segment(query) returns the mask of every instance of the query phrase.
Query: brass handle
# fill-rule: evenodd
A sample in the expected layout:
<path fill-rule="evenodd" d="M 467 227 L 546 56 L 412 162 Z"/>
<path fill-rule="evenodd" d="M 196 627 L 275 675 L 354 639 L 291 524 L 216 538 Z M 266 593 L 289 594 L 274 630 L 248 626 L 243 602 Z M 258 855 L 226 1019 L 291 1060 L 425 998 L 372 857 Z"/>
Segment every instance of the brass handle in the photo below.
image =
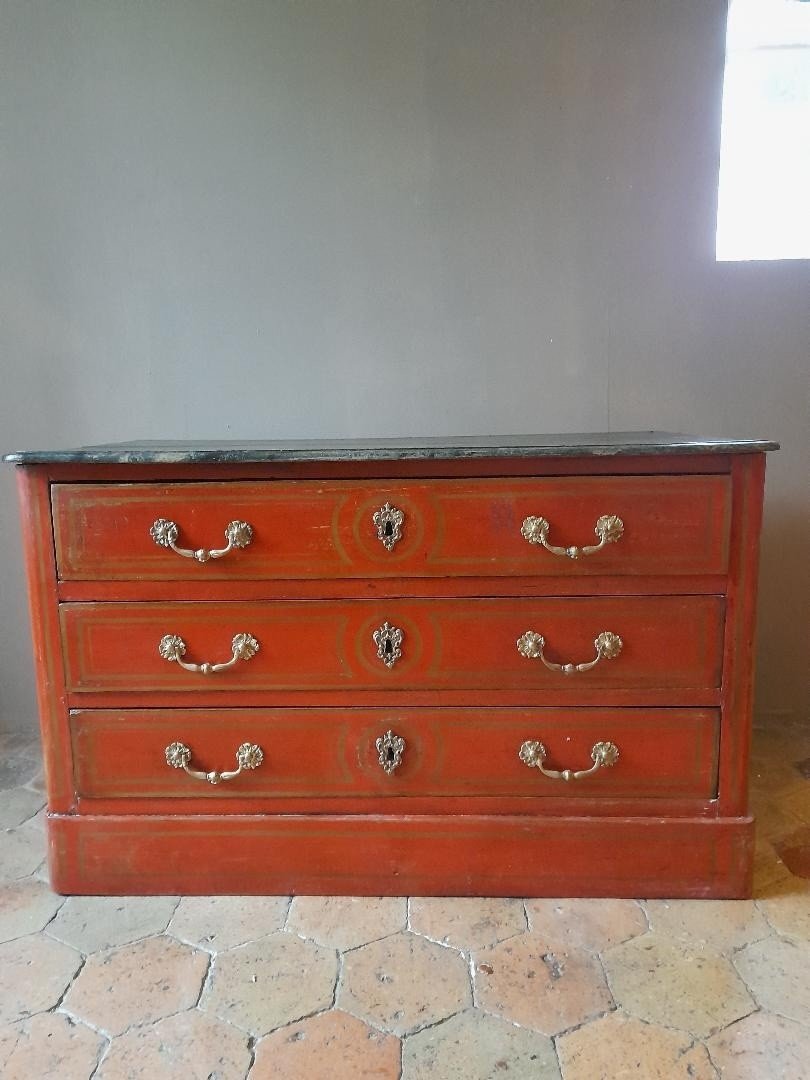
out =
<path fill-rule="evenodd" d="M 401 539 L 404 513 L 399 509 L 387 502 L 373 514 L 372 519 L 377 531 L 377 537 L 387 550 L 391 551 L 397 542 Z"/>
<path fill-rule="evenodd" d="M 182 659 L 186 652 L 186 644 L 178 635 L 167 634 L 161 640 L 158 647 L 159 655 L 165 660 L 178 663 L 181 667 L 188 671 L 201 673 L 207 675 L 232 668 L 240 660 L 246 661 L 252 658 L 259 650 L 259 643 L 250 633 L 241 633 L 234 636 L 232 640 L 232 656 L 229 661 L 217 664 L 206 663 L 196 664 L 187 662 Z"/>
<path fill-rule="evenodd" d="M 190 748 L 181 742 L 175 741 L 165 748 L 166 765 L 175 768 L 181 768 L 190 776 L 196 779 L 204 780 L 213 785 L 235 778 L 243 771 L 254 770 L 262 764 L 263 758 L 263 751 L 258 745 L 245 742 L 238 747 L 236 753 L 237 769 L 222 772 L 212 771 L 208 772 L 190 768 L 189 764 L 192 754 Z"/>
<path fill-rule="evenodd" d="M 544 654 L 545 640 L 542 634 L 532 631 L 526 631 L 517 641 L 517 649 L 521 655 L 529 659 L 540 659 L 545 666 L 550 670 L 569 674 L 588 671 L 596 666 L 602 659 L 611 660 L 619 656 L 623 646 L 622 640 L 619 636 L 608 631 L 601 632 L 594 642 L 597 654 L 592 661 L 576 664 L 571 663 L 561 664 L 549 661 Z"/>
<path fill-rule="evenodd" d="M 600 767 L 609 767 L 615 764 L 619 756 L 619 750 L 613 742 L 603 741 L 595 743 L 591 751 L 591 758 L 594 763 L 589 769 L 574 771 L 568 769 L 560 770 L 552 770 L 544 768 L 544 762 L 548 752 L 541 741 L 525 741 L 521 746 L 519 752 L 520 760 L 529 767 L 535 767 L 546 776 L 552 779 L 559 779 L 564 781 L 577 780 L 595 773 Z"/>
<path fill-rule="evenodd" d="M 251 543 L 253 535 L 252 527 L 246 522 L 237 520 L 232 521 L 226 526 L 225 533 L 227 544 L 223 549 L 190 549 L 177 546 L 179 531 L 177 524 L 170 520 L 159 518 L 154 522 L 149 531 L 154 542 L 159 546 L 170 549 L 180 556 L 193 559 L 201 563 L 221 558 L 235 548 L 245 548 Z"/>
<path fill-rule="evenodd" d="M 395 734 L 390 729 L 382 736 L 377 738 L 376 746 L 379 756 L 379 763 L 388 776 L 400 766 L 406 745 L 405 741 L 402 737 Z"/>
<path fill-rule="evenodd" d="M 624 533 L 624 523 L 617 515 L 605 515 L 598 518 L 594 530 L 599 541 L 596 545 L 560 547 L 548 544 L 548 536 L 550 525 L 547 519 L 533 516 L 525 518 L 522 524 L 521 534 L 528 543 L 541 545 L 554 555 L 576 559 L 599 552 L 608 544 L 617 542 Z"/>

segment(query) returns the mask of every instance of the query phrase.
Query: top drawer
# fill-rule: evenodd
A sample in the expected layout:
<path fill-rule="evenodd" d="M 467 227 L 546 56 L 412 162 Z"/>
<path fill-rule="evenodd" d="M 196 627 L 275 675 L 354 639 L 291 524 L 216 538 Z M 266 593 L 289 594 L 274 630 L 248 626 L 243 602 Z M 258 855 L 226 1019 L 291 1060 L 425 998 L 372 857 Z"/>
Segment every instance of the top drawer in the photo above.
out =
<path fill-rule="evenodd" d="M 466 480 L 189 482 L 166 484 L 53 484 L 52 492 L 57 571 L 62 580 L 138 580 L 289 579 L 479 576 L 547 576 L 723 574 L 727 566 L 731 479 L 723 475 L 625 476 Z M 229 524 L 240 522 L 251 528 L 232 530 L 232 543 L 226 534 Z"/>

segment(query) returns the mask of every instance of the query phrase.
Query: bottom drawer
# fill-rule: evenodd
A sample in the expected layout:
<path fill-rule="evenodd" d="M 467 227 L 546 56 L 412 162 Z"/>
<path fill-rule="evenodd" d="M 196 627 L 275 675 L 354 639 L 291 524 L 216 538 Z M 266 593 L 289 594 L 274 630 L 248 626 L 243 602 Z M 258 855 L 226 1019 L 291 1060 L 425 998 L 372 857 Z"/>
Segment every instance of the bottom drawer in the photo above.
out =
<path fill-rule="evenodd" d="M 656 798 L 712 799 L 716 794 L 719 712 L 707 709 L 453 709 L 389 709 L 89 710 L 70 713 L 76 792 L 82 798 L 295 799 L 295 812 L 307 812 L 304 800 L 422 797 L 468 797 L 603 799 Z M 237 776 L 237 751 L 245 744 L 248 748 Z"/>

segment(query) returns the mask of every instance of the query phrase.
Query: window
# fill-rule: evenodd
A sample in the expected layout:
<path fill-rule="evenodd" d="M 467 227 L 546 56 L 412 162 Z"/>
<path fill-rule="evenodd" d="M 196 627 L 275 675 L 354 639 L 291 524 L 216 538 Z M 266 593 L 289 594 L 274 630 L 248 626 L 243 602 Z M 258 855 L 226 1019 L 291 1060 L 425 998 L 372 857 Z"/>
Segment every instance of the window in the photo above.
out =
<path fill-rule="evenodd" d="M 716 256 L 719 261 L 810 258 L 810 0 L 731 0 L 729 8 L 723 102 Z"/>

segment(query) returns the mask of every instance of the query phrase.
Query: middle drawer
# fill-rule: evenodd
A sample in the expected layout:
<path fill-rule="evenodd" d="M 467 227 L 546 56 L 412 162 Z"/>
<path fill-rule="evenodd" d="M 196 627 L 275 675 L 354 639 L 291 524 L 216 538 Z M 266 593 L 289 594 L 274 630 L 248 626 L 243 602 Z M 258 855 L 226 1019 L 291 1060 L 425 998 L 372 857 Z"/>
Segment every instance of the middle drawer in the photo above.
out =
<path fill-rule="evenodd" d="M 67 685 L 71 692 L 193 693 L 225 691 L 366 690 L 588 689 L 717 688 L 721 682 L 723 598 L 714 596 L 652 596 L 644 597 L 589 597 L 230 602 L 200 603 L 70 603 L 60 606 Z"/>

